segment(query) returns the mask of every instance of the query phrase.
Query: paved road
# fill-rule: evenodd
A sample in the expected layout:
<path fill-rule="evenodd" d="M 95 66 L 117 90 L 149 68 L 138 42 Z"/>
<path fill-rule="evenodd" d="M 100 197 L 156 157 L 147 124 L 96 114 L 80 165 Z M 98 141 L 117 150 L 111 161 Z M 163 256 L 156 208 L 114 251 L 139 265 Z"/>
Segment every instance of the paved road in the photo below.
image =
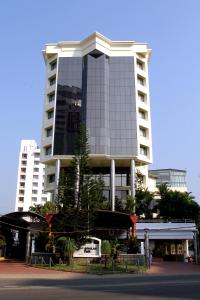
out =
<path fill-rule="evenodd" d="M 164 263 L 161 261 L 154 261 L 152 268 L 147 274 L 139 274 L 135 275 L 131 274 L 93 275 L 68 273 L 38 269 L 29 267 L 22 263 L 9 261 L 4 263 L 0 262 L 0 300 L 53 300 L 53 299 L 60 300 L 91 300 L 125 300 L 130 299 L 139 300 L 161 300 L 200 299 L 200 266 L 180 263 Z"/>
<path fill-rule="evenodd" d="M 196 299 L 200 299 L 200 275 L 194 274 L 188 275 L 155 276 L 133 275 L 111 275 L 105 276 L 79 275 L 79 278 L 59 278 L 55 279 L 35 278 L 23 278 L 19 279 L 17 278 L 5 279 L 1 278 L 0 285 L 0 300 L 28 300 L 50 300 L 57 299 L 62 300 L 66 299 L 75 300 L 89 299 L 102 300 L 121 299 L 125 300 L 130 299 L 139 300 L 165 300 Z"/>

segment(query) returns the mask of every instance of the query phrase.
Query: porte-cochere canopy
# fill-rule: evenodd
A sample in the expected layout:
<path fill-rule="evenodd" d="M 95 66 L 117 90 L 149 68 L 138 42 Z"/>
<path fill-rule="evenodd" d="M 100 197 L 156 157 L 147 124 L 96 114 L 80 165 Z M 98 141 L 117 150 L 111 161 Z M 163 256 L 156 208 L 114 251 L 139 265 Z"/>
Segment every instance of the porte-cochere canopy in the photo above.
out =
<path fill-rule="evenodd" d="M 46 219 L 42 216 L 36 213 L 32 212 L 28 212 L 24 211 L 25 212 L 12 212 L 4 215 L 0 217 L 0 225 L 7 225 L 11 227 L 12 229 L 16 229 L 17 230 L 21 228 L 22 229 L 39 229 L 45 227 L 47 227 L 47 223 Z"/>

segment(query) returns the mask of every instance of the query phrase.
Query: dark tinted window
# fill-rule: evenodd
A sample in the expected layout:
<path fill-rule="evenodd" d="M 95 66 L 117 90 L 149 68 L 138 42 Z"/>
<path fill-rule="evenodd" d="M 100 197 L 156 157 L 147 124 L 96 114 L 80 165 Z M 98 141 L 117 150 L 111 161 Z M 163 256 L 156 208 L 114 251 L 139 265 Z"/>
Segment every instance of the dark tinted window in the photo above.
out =
<path fill-rule="evenodd" d="M 74 144 L 81 117 L 82 95 L 82 58 L 60 58 L 58 68 L 58 77 L 57 94 L 55 126 L 54 151 L 54 155 L 59 154 L 72 154 L 74 149 Z"/>

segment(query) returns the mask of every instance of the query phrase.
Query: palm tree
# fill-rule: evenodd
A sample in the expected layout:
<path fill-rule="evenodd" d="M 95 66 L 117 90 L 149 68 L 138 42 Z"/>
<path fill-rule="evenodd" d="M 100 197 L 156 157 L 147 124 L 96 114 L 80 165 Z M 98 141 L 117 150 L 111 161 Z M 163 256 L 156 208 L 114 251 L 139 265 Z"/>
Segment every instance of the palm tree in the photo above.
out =
<path fill-rule="evenodd" d="M 155 207 L 154 193 L 150 192 L 148 189 L 145 189 L 141 190 L 136 190 L 136 196 L 135 194 L 136 202 L 136 215 L 142 216 L 143 214 L 147 220 L 152 218 Z"/>
<path fill-rule="evenodd" d="M 158 190 L 161 197 L 163 197 L 169 193 L 170 191 L 170 190 L 167 185 L 166 183 L 162 183 L 164 184 L 160 184 L 158 187 Z"/>
<path fill-rule="evenodd" d="M 160 201 L 159 199 L 158 204 L 158 206 L 159 216 L 168 219 L 191 219 L 195 220 L 196 223 L 199 224 L 200 218 L 200 207 L 191 194 L 192 193 L 175 191 L 169 189 L 166 184 L 163 184 L 159 186 Z"/>
<path fill-rule="evenodd" d="M 49 237 L 49 239 L 46 245 L 45 244 L 45 249 L 46 251 L 51 252 L 54 254 L 56 253 L 56 240 L 54 236 L 52 235 L 53 236 Z"/>
<path fill-rule="evenodd" d="M 75 240 L 72 239 L 68 237 L 63 237 L 65 236 L 58 238 L 58 242 L 62 243 L 61 244 L 61 248 L 63 252 L 64 256 L 64 259 L 67 260 L 68 264 L 70 265 L 72 263 L 73 257 L 74 252 L 77 250 L 77 246 L 76 245 Z"/>
<path fill-rule="evenodd" d="M 127 195 L 126 199 L 125 210 L 125 211 L 130 213 L 135 214 L 136 205 L 136 201 L 135 197 L 130 196 L 132 195 Z"/>

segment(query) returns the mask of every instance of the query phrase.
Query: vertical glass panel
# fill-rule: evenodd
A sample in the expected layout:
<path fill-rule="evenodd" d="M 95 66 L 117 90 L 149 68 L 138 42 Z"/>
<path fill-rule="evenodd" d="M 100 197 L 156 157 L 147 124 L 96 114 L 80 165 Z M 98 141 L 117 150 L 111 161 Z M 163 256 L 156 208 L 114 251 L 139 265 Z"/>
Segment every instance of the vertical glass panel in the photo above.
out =
<path fill-rule="evenodd" d="M 59 155 L 73 154 L 74 148 L 74 144 L 79 126 L 80 122 L 80 118 L 82 102 L 82 58 L 76 57 L 72 57 L 68 58 L 60 58 L 58 68 L 58 77 L 56 109 L 55 126 L 54 149 L 54 155 Z"/>
<path fill-rule="evenodd" d="M 108 190 L 103 190 L 103 195 L 108 201 L 110 198 L 110 191 Z"/>
<path fill-rule="evenodd" d="M 121 186 L 121 174 L 116 174 L 115 177 L 115 185 L 117 186 Z"/>

